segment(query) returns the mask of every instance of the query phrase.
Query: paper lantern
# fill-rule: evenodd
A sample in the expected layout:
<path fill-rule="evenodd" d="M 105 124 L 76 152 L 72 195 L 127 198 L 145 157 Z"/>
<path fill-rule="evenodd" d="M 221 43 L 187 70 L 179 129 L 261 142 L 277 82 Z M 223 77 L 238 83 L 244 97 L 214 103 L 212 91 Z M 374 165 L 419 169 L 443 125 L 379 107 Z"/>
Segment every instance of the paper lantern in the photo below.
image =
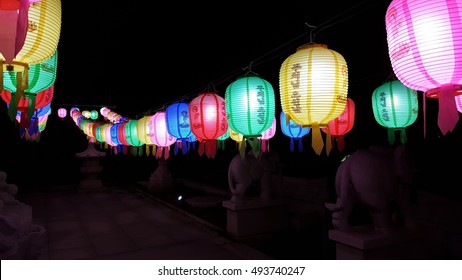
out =
<path fill-rule="evenodd" d="M 51 57 L 56 52 L 60 35 L 61 27 L 61 0 L 40 0 L 30 4 L 28 11 L 27 19 L 22 18 L 20 29 L 27 28 L 25 39 L 22 47 L 15 57 L 12 62 L 8 60 L 0 53 L 0 69 L 2 72 L 0 79 L 3 78 L 3 71 L 12 72 L 17 72 L 18 77 L 21 82 L 17 84 L 17 93 L 22 97 L 24 90 L 30 87 L 28 86 L 29 66 L 41 63 Z M 0 90 L 4 82 L 0 80 Z"/>
<path fill-rule="evenodd" d="M 142 149 L 138 148 L 141 147 L 144 143 L 138 138 L 137 127 L 137 121 L 139 120 L 129 120 L 126 122 L 125 129 L 125 133 L 126 139 L 129 144 L 130 148 L 131 146 L 132 155 L 137 155 L 141 156 L 142 154 Z"/>
<path fill-rule="evenodd" d="M 234 131 L 243 135 L 245 139 L 249 141 L 254 152 L 259 152 L 261 143 L 258 139 L 264 131 L 271 127 L 275 118 L 275 101 L 274 90 L 271 84 L 267 81 L 253 74 L 249 74 L 239 78 L 228 86 L 225 93 L 226 110 L 229 127 Z"/>
<path fill-rule="evenodd" d="M 151 118 L 150 122 L 151 120 L 152 130 L 151 139 L 157 148 L 156 158 L 160 158 L 169 159 L 169 147 L 176 142 L 177 139 L 170 134 L 169 133 L 167 127 L 166 116 L 166 112 L 163 111 L 155 113 Z"/>
<path fill-rule="evenodd" d="M 347 102 L 348 86 L 348 71 L 347 64 L 342 55 L 332 50 L 328 49 L 326 45 L 320 44 L 307 44 L 298 48 L 296 52 L 284 60 L 280 69 L 279 76 L 279 81 L 282 109 L 285 113 L 287 118 L 304 127 L 310 127 L 312 130 L 312 147 L 319 156 L 324 146 L 320 128 L 327 126 L 329 122 L 341 114 L 344 110 Z M 326 153 L 329 153 L 331 147 L 326 147 Z"/>
<path fill-rule="evenodd" d="M 462 0 L 449 1 L 443 0 L 393 0 L 388 7 L 385 19 L 388 49 L 389 56 L 393 70 L 397 78 L 406 86 L 414 90 L 424 92 L 426 97 L 439 99 L 438 125 L 442 133 L 445 134 L 454 128 L 459 118 L 455 102 L 454 96 L 462 94 Z"/>
<path fill-rule="evenodd" d="M 328 123 L 328 127 L 322 128 L 322 131 L 326 133 L 331 135 L 331 141 L 337 143 L 337 147 L 339 151 L 343 151 L 345 146 L 344 135 L 349 132 L 353 128 L 355 117 L 355 104 L 351 98 L 347 98 L 347 103 L 345 109 L 341 115 L 332 120 Z"/>
<path fill-rule="evenodd" d="M 90 113 L 90 117 L 93 121 L 94 120 L 98 119 L 99 115 L 97 110 L 91 110 Z"/>
<path fill-rule="evenodd" d="M 16 114 L 18 103 L 24 98 L 28 98 L 28 105 L 27 116 L 31 116 L 34 112 L 35 108 L 36 96 L 39 92 L 48 89 L 55 83 L 57 71 L 57 51 L 50 58 L 38 64 L 29 65 L 28 75 L 23 77 L 21 73 L 12 71 L 3 73 L 4 88 L 12 92 L 12 96 L 8 113 L 12 120 Z M 25 82 L 28 85 L 21 89 L 21 84 Z M 27 81 L 23 81 L 23 79 L 27 79 Z"/>
<path fill-rule="evenodd" d="M 282 133 L 286 136 L 290 137 L 290 151 L 294 152 L 295 146 L 294 148 L 295 141 L 298 141 L 298 151 L 302 151 L 303 149 L 302 137 L 303 137 L 308 134 L 311 130 L 311 128 L 307 127 L 301 127 L 303 126 L 297 124 L 292 120 L 287 120 L 286 115 L 283 111 L 281 111 L 280 116 L 280 125 Z"/>
<path fill-rule="evenodd" d="M 388 128 L 388 140 L 390 144 L 394 144 L 395 140 L 395 131 L 400 131 L 400 142 L 404 144 L 407 142 L 407 138 L 405 128 L 414 123 L 418 115 L 418 103 L 417 92 L 407 87 L 400 80 L 395 80 L 383 84 L 375 89 L 372 95 L 372 106 L 375 119 L 381 126 Z"/>
<path fill-rule="evenodd" d="M 187 154 L 189 149 L 188 140 L 192 133 L 189 118 L 189 104 L 185 102 L 176 102 L 166 107 L 165 111 L 166 115 L 166 121 L 168 133 L 177 139 L 174 149 L 174 154 L 177 154 L 178 150 L 181 149 L 183 154 Z"/>
<path fill-rule="evenodd" d="M 37 1 L 23 0 L 2 0 L 0 3 L 0 52 L 7 63 L 11 63 L 16 56 L 23 47 L 27 32 L 29 6 L 30 8 L 30 2 L 35 2 Z"/>
<path fill-rule="evenodd" d="M 59 108 L 57 112 L 59 117 L 59 118 L 64 119 L 67 115 L 67 110 L 64 108 Z"/>
<path fill-rule="evenodd" d="M 273 117 L 273 121 L 270 127 L 264 131 L 262 133 L 260 137 L 257 138 L 260 139 L 262 144 L 261 147 L 261 151 L 264 152 L 268 152 L 270 151 L 269 140 L 274 137 L 275 133 L 276 135 L 277 126 L 277 122 L 275 117 Z"/>
<path fill-rule="evenodd" d="M 209 158 L 214 158 L 216 154 L 217 138 L 226 133 L 228 129 L 228 125 L 226 111 L 225 99 L 213 92 L 209 92 L 205 93 L 201 93 L 189 103 L 189 113 L 191 130 L 199 142 L 198 154 L 202 156 L 204 154 Z"/>

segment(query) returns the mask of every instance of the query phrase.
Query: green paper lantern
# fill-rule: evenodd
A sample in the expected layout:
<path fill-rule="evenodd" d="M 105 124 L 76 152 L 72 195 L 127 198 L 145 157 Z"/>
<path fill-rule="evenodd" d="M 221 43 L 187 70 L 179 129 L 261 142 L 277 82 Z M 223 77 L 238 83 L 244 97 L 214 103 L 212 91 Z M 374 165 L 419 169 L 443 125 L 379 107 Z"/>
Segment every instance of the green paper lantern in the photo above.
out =
<path fill-rule="evenodd" d="M 266 130 L 270 128 L 275 118 L 275 96 L 273 87 L 269 82 L 253 74 L 239 78 L 228 86 L 225 93 L 225 100 L 228 123 L 229 127 L 234 131 L 243 135 L 246 140 L 253 141 L 262 141 L 257 139 Z M 259 145 L 253 145 L 252 148 L 256 152 L 260 150 Z"/>
<path fill-rule="evenodd" d="M 394 144 L 395 140 L 395 131 L 400 131 L 400 142 L 404 144 L 407 140 L 405 128 L 411 125 L 416 121 L 418 114 L 418 103 L 417 92 L 407 87 L 400 80 L 395 80 L 383 84 L 375 89 L 372 95 L 372 101 L 373 113 L 376 121 L 382 126 L 388 128 L 388 140 L 390 144 Z"/>

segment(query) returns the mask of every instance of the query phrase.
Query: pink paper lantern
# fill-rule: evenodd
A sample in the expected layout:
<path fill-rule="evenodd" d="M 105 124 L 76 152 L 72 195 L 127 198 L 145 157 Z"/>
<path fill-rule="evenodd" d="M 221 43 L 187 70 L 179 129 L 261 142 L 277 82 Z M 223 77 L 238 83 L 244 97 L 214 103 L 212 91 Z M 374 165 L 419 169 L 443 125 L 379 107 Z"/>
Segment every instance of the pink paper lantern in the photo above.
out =
<path fill-rule="evenodd" d="M 67 110 L 65 108 L 62 108 L 58 109 L 58 116 L 62 119 L 64 119 L 67 115 Z"/>
<path fill-rule="evenodd" d="M 150 136 L 151 141 L 157 146 L 156 158 L 161 158 L 162 156 L 167 160 L 169 156 L 169 147 L 176 142 L 177 138 L 169 134 L 167 126 L 166 115 L 165 111 L 155 113 L 150 119 L 149 122 L 150 129 L 152 130 Z"/>
<path fill-rule="evenodd" d="M 426 97 L 439 99 L 438 125 L 442 133 L 445 134 L 454 128 L 459 118 L 454 97 L 462 93 L 462 0 L 449 1 L 445 0 L 393 0 L 388 7 L 385 18 L 388 48 L 391 64 L 396 77 L 406 86 L 417 91 L 423 91 Z"/>

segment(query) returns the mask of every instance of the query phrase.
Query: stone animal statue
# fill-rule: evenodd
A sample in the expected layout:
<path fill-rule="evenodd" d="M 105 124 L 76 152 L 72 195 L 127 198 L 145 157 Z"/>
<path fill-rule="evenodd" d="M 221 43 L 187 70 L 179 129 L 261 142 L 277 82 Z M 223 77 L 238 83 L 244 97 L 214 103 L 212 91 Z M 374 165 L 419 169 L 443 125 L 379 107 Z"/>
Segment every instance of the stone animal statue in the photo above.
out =
<path fill-rule="evenodd" d="M 332 223 L 335 229 L 342 230 L 347 230 L 351 228 L 348 221 L 349 215 L 356 204 L 361 203 L 369 211 L 375 230 L 379 232 L 389 232 L 398 225 L 393 218 L 397 216 L 390 213 L 391 205 L 398 205 L 400 215 L 404 222 L 404 226 L 411 227 L 412 223 L 410 192 L 409 188 L 412 183 L 414 175 L 414 165 L 407 147 L 403 145 L 388 148 L 377 146 L 372 146 L 366 149 L 362 149 L 358 150 L 345 159 L 339 166 L 336 173 L 335 182 L 337 197 L 336 203 L 326 203 L 325 206 L 332 211 Z"/>
<path fill-rule="evenodd" d="M 251 185 L 260 185 L 260 198 L 266 200 L 270 200 L 272 195 L 272 189 L 271 191 L 273 173 L 277 172 L 279 158 L 275 152 L 260 152 L 257 157 L 250 151 L 244 158 L 238 153 L 230 162 L 228 169 L 228 182 L 232 195 L 231 201 L 235 201 L 242 200 L 246 198 L 248 190 Z"/>

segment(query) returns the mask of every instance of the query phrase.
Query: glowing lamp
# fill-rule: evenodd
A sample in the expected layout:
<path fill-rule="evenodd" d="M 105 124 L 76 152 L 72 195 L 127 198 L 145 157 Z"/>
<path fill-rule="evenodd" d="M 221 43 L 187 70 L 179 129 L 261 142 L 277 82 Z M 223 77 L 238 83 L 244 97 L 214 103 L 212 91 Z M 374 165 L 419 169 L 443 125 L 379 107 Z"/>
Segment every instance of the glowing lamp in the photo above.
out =
<path fill-rule="evenodd" d="M 57 69 L 57 52 L 55 52 L 53 56 L 38 64 L 29 65 L 28 74 L 23 77 L 21 73 L 11 71 L 3 73 L 4 88 L 12 92 L 12 96 L 8 113 L 11 119 L 15 116 L 18 109 L 18 105 L 22 99 L 27 98 L 28 100 L 27 112 L 26 113 L 28 117 L 32 116 L 35 110 L 36 97 L 38 93 L 51 87 L 54 83 L 56 79 Z"/>
<path fill-rule="evenodd" d="M 262 144 L 261 147 L 261 151 L 264 152 L 269 152 L 270 149 L 269 144 L 269 139 L 273 138 L 276 133 L 277 128 L 277 124 L 276 119 L 277 118 L 273 117 L 273 121 L 270 127 L 263 131 L 260 137 L 258 138 L 260 139 Z"/>
<path fill-rule="evenodd" d="M 274 90 L 271 84 L 267 81 L 253 74 L 247 74 L 246 76 L 239 78 L 228 86 L 225 93 L 226 110 L 229 127 L 234 131 L 243 135 L 245 139 L 250 140 L 253 150 L 260 150 L 260 141 L 256 141 L 262 134 L 266 130 L 272 126 L 275 115 L 275 99 Z"/>
<path fill-rule="evenodd" d="M 348 86 L 348 71 L 347 64 L 342 55 L 332 50 L 328 49 L 326 45 L 320 44 L 308 44 L 300 47 L 282 63 L 279 74 L 279 81 L 282 110 L 286 113 L 286 118 L 303 127 L 310 127 L 312 130 L 312 147 L 319 156 L 324 146 L 320 128 L 327 126 L 329 122 L 341 114 L 344 110 L 347 102 Z M 325 150 L 329 154 L 329 148 Z"/>
<path fill-rule="evenodd" d="M 168 159 L 169 155 L 169 147 L 176 142 L 177 139 L 168 132 L 166 117 L 166 112 L 163 111 L 155 113 L 151 118 L 152 126 L 153 131 L 151 135 L 151 139 L 158 148 L 157 149 L 156 158 L 161 158 Z M 163 151 L 163 155 L 162 154 Z"/>
<path fill-rule="evenodd" d="M 67 115 L 67 110 L 64 108 L 59 108 L 57 112 L 59 117 L 59 118 L 64 119 Z"/>
<path fill-rule="evenodd" d="M 303 127 L 293 122 L 293 120 L 287 120 L 286 115 L 283 111 L 281 111 L 280 116 L 280 125 L 282 133 L 286 136 L 290 137 L 290 150 L 294 152 L 294 143 L 296 139 L 298 142 L 298 151 L 302 151 L 303 149 L 302 137 L 303 137 L 308 134 L 311 130 L 311 128 L 307 127 Z"/>
<path fill-rule="evenodd" d="M 193 134 L 191 130 L 189 119 L 189 104 L 185 102 L 176 102 L 166 107 L 165 111 L 166 115 L 166 121 L 168 133 L 177 139 L 175 143 L 174 150 L 174 154 L 177 154 L 179 148 L 181 148 L 183 154 L 186 154 L 188 151 L 188 138 Z"/>
<path fill-rule="evenodd" d="M 213 92 L 209 92 L 207 93 L 201 93 L 189 103 L 189 113 L 191 129 L 192 132 L 196 137 L 199 142 L 199 147 L 198 152 L 201 156 L 205 153 L 208 158 L 215 158 L 217 143 L 217 138 L 226 133 L 228 129 L 228 125 L 226 111 L 225 99 Z"/>
<path fill-rule="evenodd" d="M 454 96 L 462 94 L 462 23 L 461 19 L 462 11 L 462 2 L 458 0 L 449 1 L 443 0 L 393 0 L 388 7 L 385 18 L 389 58 L 395 75 L 404 85 L 414 90 L 424 92 L 426 97 L 439 99 L 438 125 L 442 133 L 445 134 L 454 128 L 459 118 L 455 102 Z"/>
<path fill-rule="evenodd" d="M 400 142 L 404 144 L 407 140 L 405 128 L 414 123 L 418 115 L 418 103 L 417 92 L 407 87 L 400 80 L 395 80 L 383 84 L 375 89 L 372 95 L 372 106 L 375 119 L 381 126 L 388 128 L 388 140 L 390 144 L 394 144 L 395 140 L 395 131 L 400 131 Z"/>
<path fill-rule="evenodd" d="M 345 146 L 344 135 L 349 132 L 353 128 L 355 117 L 355 104 L 351 98 L 347 98 L 347 103 L 344 112 L 334 119 L 329 122 L 327 127 L 321 130 L 326 133 L 331 135 L 331 141 L 337 143 L 337 147 L 339 151 L 343 151 Z"/>

